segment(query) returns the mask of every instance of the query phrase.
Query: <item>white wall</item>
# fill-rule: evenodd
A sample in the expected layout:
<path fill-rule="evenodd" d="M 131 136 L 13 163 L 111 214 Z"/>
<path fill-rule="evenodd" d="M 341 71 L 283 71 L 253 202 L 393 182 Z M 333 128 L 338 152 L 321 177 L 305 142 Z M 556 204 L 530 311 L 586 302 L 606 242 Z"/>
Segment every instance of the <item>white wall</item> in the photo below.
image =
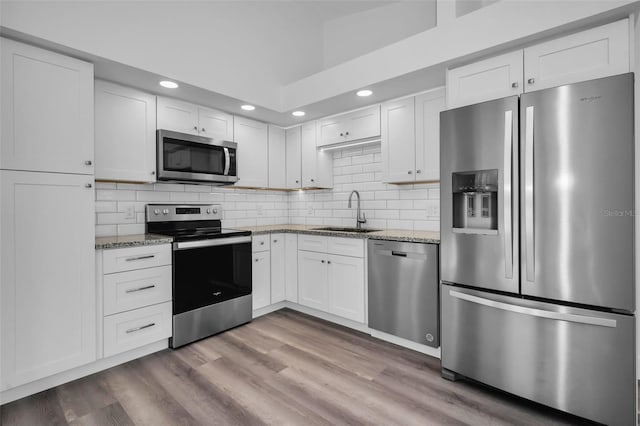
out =
<path fill-rule="evenodd" d="M 436 0 L 425 0 L 394 3 L 358 13 L 336 18 L 325 22 L 323 30 L 324 36 L 324 68 L 328 68 L 408 37 L 436 26 Z"/>
<path fill-rule="evenodd" d="M 2 1 L 0 24 L 4 27 L 137 68 L 163 75 L 199 87 L 260 105 L 279 107 L 279 90 L 282 85 L 318 71 L 322 68 L 322 30 L 320 22 L 300 12 L 288 2 L 158 1 Z"/>

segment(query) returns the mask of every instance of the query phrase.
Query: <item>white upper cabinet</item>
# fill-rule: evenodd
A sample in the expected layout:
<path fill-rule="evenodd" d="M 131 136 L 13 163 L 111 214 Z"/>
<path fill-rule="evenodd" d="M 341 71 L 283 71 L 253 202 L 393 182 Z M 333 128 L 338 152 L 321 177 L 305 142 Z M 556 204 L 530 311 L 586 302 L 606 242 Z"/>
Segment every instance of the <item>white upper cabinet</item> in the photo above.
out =
<path fill-rule="evenodd" d="M 371 107 L 359 110 L 349 113 L 320 120 L 317 127 L 317 145 L 318 147 L 356 140 L 376 137 L 380 135 L 380 106 L 376 105 Z"/>
<path fill-rule="evenodd" d="M 453 108 L 537 90 L 630 72 L 629 19 L 624 19 L 619 21 L 534 45 L 524 49 L 487 59 L 447 71 L 447 107 Z"/>
<path fill-rule="evenodd" d="M 286 130 L 285 138 L 286 140 L 286 189 L 299 189 L 302 187 L 301 160 L 301 126 L 297 126 Z"/>
<path fill-rule="evenodd" d="M 447 108 L 454 108 L 509 96 L 521 94 L 523 85 L 523 50 L 513 52 L 490 58 L 464 66 L 447 71 Z"/>
<path fill-rule="evenodd" d="M 302 186 L 304 188 L 331 188 L 333 185 L 333 158 L 331 152 L 324 152 L 317 149 L 316 135 L 317 136 L 316 122 L 312 121 L 301 126 Z"/>
<path fill-rule="evenodd" d="M 415 116 L 414 97 L 410 97 L 382 104 L 381 111 L 381 119 L 382 181 L 387 182 L 410 182 L 415 181 L 415 149 L 416 145 L 415 132 Z"/>
<path fill-rule="evenodd" d="M 0 328 L 1 365 L 0 390 L 5 390 L 92 362 L 97 358 L 96 340 L 97 320 L 96 303 L 95 240 L 93 176 L 74 174 L 0 171 L 0 209 L 2 213 L 0 224 L 0 250 L 2 254 L 0 262 Z"/>
<path fill-rule="evenodd" d="M 286 153 L 285 130 L 277 126 L 269 125 L 268 128 L 268 172 L 269 176 L 268 181 L 268 187 L 272 189 L 283 189 L 287 188 L 286 175 Z"/>
<path fill-rule="evenodd" d="M 198 106 L 190 103 L 170 98 L 161 97 L 157 97 L 157 128 L 196 135 L 199 135 L 198 118 Z"/>
<path fill-rule="evenodd" d="M 629 22 L 627 18 L 613 23 L 529 47 L 524 50 L 525 91 L 534 91 L 576 82 L 629 72 Z"/>
<path fill-rule="evenodd" d="M 95 80 L 95 176 L 96 180 L 151 182 L 156 181 L 156 97 L 152 95 L 133 89 L 102 81 Z"/>
<path fill-rule="evenodd" d="M 241 117 L 235 117 L 234 122 L 234 136 L 238 144 L 237 157 L 237 169 L 239 179 L 235 186 L 261 188 L 267 188 L 269 175 L 268 170 L 268 131 L 267 124 Z"/>
<path fill-rule="evenodd" d="M 89 63 L 14 41 L 2 38 L 0 42 L 1 68 L 0 96 L 1 110 L 0 169 L 86 174 L 94 174 L 94 114 L 93 65 Z"/>
<path fill-rule="evenodd" d="M 440 112 L 444 111 L 446 107 L 445 96 L 445 88 L 440 88 L 422 94 L 415 97 L 415 122 L 416 134 L 415 157 L 416 170 L 415 175 L 416 181 L 440 181 L 440 171 L 439 167 L 440 163 Z"/>
<path fill-rule="evenodd" d="M 198 131 L 200 136 L 208 137 L 218 141 L 234 141 L 233 128 L 233 116 L 223 112 L 212 109 L 198 107 Z"/>
<path fill-rule="evenodd" d="M 439 181 L 439 114 L 445 107 L 445 88 L 439 88 L 414 97 L 410 97 L 382 104 L 382 181 L 390 183 L 404 183 L 432 181 Z"/>

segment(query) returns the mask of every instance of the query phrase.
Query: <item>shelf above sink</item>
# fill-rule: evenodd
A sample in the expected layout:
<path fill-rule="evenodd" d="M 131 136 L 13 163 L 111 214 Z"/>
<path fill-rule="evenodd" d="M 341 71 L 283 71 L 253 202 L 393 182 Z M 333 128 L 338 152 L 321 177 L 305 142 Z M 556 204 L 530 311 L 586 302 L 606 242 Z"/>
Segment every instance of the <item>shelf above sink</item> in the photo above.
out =
<path fill-rule="evenodd" d="M 322 227 L 320 228 L 314 228 L 311 230 L 316 231 L 324 231 L 337 232 L 358 233 L 367 233 L 379 231 L 380 230 L 374 229 L 362 229 L 347 227 Z"/>

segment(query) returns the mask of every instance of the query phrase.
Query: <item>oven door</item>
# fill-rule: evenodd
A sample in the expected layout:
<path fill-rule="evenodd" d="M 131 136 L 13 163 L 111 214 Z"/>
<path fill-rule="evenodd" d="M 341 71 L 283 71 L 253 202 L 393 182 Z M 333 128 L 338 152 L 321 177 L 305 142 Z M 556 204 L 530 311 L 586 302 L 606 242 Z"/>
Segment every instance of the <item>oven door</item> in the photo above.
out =
<path fill-rule="evenodd" d="M 237 143 L 226 141 L 218 142 L 208 138 L 163 130 L 157 130 L 157 167 L 159 180 L 184 181 L 194 181 L 215 182 L 225 184 L 230 184 L 238 181 L 236 166 Z"/>
<path fill-rule="evenodd" d="M 173 316 L 203 307 L 252 294 L 251 236 L 244 236 L 215 239 L 173 243 Z"/>

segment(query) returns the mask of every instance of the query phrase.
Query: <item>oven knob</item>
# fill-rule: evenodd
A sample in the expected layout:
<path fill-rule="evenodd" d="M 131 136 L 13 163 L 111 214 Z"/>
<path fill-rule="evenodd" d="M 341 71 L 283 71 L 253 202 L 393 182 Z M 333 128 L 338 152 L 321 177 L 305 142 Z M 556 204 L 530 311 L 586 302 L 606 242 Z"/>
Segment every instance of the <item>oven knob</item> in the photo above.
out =
<path fill-rule="evenodd" d="M 211 214 L 211 209 L 207 209 L 206 212 L 207 214 Z"/>
<path fill-rule="evenodd" d="M 164 216 L 165 215 L 169 214 L 169 210 L 168 209 L 164 209 L 163 212 Z"/>
<path fill-rule="evenodd" d="M 155 209 L 154 212 L 155 215 L 159 215 L 160 214 L 160 210 L 159 209 Z"/>

